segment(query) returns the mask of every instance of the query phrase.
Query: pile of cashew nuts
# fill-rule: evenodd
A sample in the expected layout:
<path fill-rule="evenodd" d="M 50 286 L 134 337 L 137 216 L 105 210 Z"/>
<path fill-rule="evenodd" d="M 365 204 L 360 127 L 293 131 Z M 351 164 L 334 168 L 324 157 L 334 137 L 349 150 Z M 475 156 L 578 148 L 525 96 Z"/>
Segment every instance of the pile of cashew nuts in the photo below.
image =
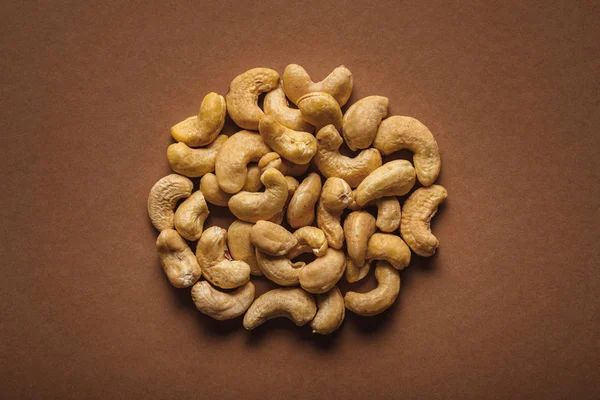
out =
<path fill-rule="evenodd" d="M 156 243 L 159 258 L 169 282 L 177 288 L 191 287 L 192 300 L 199 311 L 218 320 L 232 319 L 244 314 L 243 325 L 249 331 L 271 318 L 286 317 L 299 326 L 309 323 L 314 333 L 329 334 L 341 326 L 347 309 L 361 316 L 371 316 L 381 313 L 394 303 L 400 291 L 400 271 L 409 265 L 412 252 L 425 257 L 435 254 L 440 242 L 430 231 L 430 220 L 447 196 L 446 188 L 434 184 L 440 172 L 440 156 L 437 142 L 427 127 L 412 117 L 388 115 L 388 97 L 367 96 L 341 112 L 353 89 L 353 75 L 344 65 L 334 69 L 324 80 L 315 83 L 303 67 L 292 63 L 286 67 L 282 77 L 274 70 L 267 68 L 250 69 L 233 79 L 226 97 L 211 92 L 203 98 L 198 114 L 171 127 L 171 135 L 177 142 L 168 147 L 167 156 L 174 173 L 160 179 L 151 189 L 148 200 L 148 211 L 151 222 L 160 233 Z M 336 285 L 343 275 L 350 284 L 366 277 L 373 263 L 377 287 L 366 293 L 349 291 L 343 295 Z M 203 229 L 209 213 L 209 205 L 228 208 L 237 219 L 226 229 L 216 226 Z M 282 287 L 267 292 L 255 299 L 255 289 L 250 277 L 263 276 Z M 382 157 L 406 148 L 413 153 L 413 163 L 406 160 L 382 161 Z M 242 130 L 229 136 L 221 134 L 227 114 Z M 307 263 L 295 259 L 306 253 L 312 254 L 315 260 Z M 343 143 L 354 153 L 353 158 L 340 154 Z M 198 191 L 190 178 L 200 178 Z M 188 243 L 197 241 L 195 255 Z M 422 186 L 410 193 L 417 179 Z M 257 99 L 265 92 L 262 109 Z M 398 196 L 407 196 L 401 208 Z M 288 100 L 298 106 L 290 108 Z"/>

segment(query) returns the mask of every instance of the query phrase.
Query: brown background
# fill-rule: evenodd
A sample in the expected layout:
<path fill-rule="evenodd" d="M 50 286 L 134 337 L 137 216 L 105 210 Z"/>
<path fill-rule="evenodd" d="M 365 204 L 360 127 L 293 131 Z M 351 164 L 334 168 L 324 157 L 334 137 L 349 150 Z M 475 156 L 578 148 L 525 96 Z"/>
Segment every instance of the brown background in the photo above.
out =
<path fill-rule="evenodd" d="M 374 398 L 598 398 L 600 378 L 599 224 L 599 8 L 594 2 L 478 1 L 461 2 L 325 1 L 165 2 L 161 5 L 118 2 L 1 2 L 2 73 L 0 178 L 1 208 L 0 386 L 3 398 Z M 176 290 L 168 284 L 158 264 L 154 248 L 156 234 L 146 218 L 146 197 L 154 182 L 169 172 L 166 156 L 170 126 L 195 112 L 207 91 L 225 93 L 232 78 L 250 67 L 265 66 L 281 71 L 289 62 L 303 64 L 317 81 L 342 62 L 354 73 L 355 89 L 351 101 L 376 93 L 390 97 L 390 114 L 414 115 L 435 133 L 442 152 L 443 167 L 440 181 L 451 195 L 433 223 L 442 248 L 432 260 L 417 260 L 403 273 L 400 300 L 384 315 L 370 319 L 348 315 L 342 330 L 330 338 L 316 337 L 284 320 L 270 322 L 253 332 L 243 331 L 240 320 L 218 324 L 195 311 L 187 290 Z M 225 220 L 211 217 L 212 223 L 226 224 Z"/>

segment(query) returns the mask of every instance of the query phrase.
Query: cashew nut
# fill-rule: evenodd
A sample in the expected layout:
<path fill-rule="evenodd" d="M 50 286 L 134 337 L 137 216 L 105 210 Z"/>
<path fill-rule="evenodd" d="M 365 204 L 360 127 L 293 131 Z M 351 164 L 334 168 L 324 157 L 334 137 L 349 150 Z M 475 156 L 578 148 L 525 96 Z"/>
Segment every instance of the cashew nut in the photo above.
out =
<path fill-rule="evenodd" d="M 232 196 L 228 203 L 230 211 L 239 219 L 249 222 L 256 222 L 260 220 L 268 220 L 274 216 L 284 208 L 288 195 L 288 187 L 286 179 L 279 171 L 274 168 L 269 168 L 261 175 L 261 181 L 265 187 L 265 192 L 240 192 Z"/>
<path fill-rule="evenodd" d="M 249 281 L 250 275 L 250 268 L 248 264 L 242 261 L 233 261 L 228 249 L 226 242 L 227 238 L 227 230 L 214 226 L 204 231 L 197 245 L 196 252 L 196 257 L 201 268 L 204 277 L 212 284 L 224 289 L 232 289 L 244 285 Z"/>
<path fill-rule="evenodd" d="M 250 238 L 252 243 L 256 248 L 269 255 L 276 256 L 281 256 L 286 254 L 299 243 L 298 242 L 297 238 L 283 227 L 272 222 L 260 220 L 251 228 Z"/>
<path fill-rule="evenodd" d="M 439 205 L 444 202 L 448 194 L 446 189 L 439 185 L 432 185 L 428 187 L 423 187 L 416 190 L 405 200 L 401 223 L 401 233 L 402 237 L 408 246 L 417 254 L 421 256 L 432 256 L 436 251 L 439 246 L 439 240 L 430 232 L 430 220 L 436 213 Z"/>
<path fill-rule="evenodd" d="M 350 97 L 353 87 L 353 80 L 352 73 L 344 66 L 340 66 L 336 68 L 323 80 L 317 83 L 313 82 L 311 78 L 304 68 L 296 64 L 290 64 L 285 69 L 282 78 L 282 85 L 286 95 L 295 104 L 297 104 L 298 99 L 305 94 L 312 92 L 325 92 L 333 96 L 340 106 L 344 105 Z"/>
<path fill-rule="evenodd" d="M 156 241 L 157 250 L 161 264 L 170 283 L 177 288 L 183 288 L 191 286 L 200 278 L 202 271 L 200 266 L 193 253 L 190 249 L 185 241 L 175 230 L 167 228 L 162 230 Z"/>
<path fill-rule="evenodd" d="M 260 168 L 261 173 L 265 171 L 269 168 L 274 168 L 280 171 L 284 175 L 286 175 L 287 169 L 287 165 L 283 164 L 282 158 L 278 153 L 274 152 L 270 152 L 261 157 L 258 163 L 258 167 Z"/>
<path fill-rule="evenodd" d="M 250 233 L 254 224 L 240 220 L 236 220 L 230 224 L 228 229 L 227 240 L 229 251 L 234 260 L 244 261 L 250 266 L 251 274 L 260 276 L 262 273 L 256 259 L 255 248 L 250 239 Z"/>
<path fill-rule="evenodd" d="M 289 128 L 297 131 L 312 132 L 315 128 L 307 122 L 303 120 L 300 110 L 296 109 L 290 108 L 284 92 L 282 88 L 278 87 L 265 95 L 263 107 L 265 114 L 273 116 L 275 119 L 283 125 Z"/>
<path fill-rule="evenodd" d="M 266 144 L 283 157 L 294 163 L 301 164 L 306 164 L 310 162 L 317 150 L 317 142 L 315 138 L 311 133 L 293 130 L 284 126 L 271 116 L 267 115 L 260 120 L 258 129 Z"/>
<path fill-rule="evenodd" d="M 216 158 L 217 154 L 224 142 L 228 139 L 226 135 L 219 135 L 211 144 L 204 148 L 194 149 L 189 147 L 183 142 L 172 144 L 168 147 L 167 156 L 172 169 L 179 174 L 191 177 L 200 177 L 207 173 L 214 171 Z"/>
<path fill-rule="evenodd" d="M 316 173 L 310 173 L 297 188 L 290 201 L 287 208 L 287 220 L 291 227 L 296 228 L 312 225 L 315 215 L 315 205 L 319 198 L 322 186 L 321 181 L 321 177 Z"/>
<path fill-rule="evenodd" d="M 329 248 L 324 256 L 316 258 L 315 260 L 299 269 L 298 274 L 299 278 L 299 282 L 302 288 L 311 293 L 317 294 L 326 292 L 336 284 L 344 273 L 346 261 L 346 257 L 343 251 Z"/>
<path fill-rule="evenodd" d="M 243 325 L 245 329 L 251 330 L 272 318 L 283 317 L 290 319 L 298 326 L 305 325 L 313 319 L 317 311 L 315 300 L 310 294 L 299 288 L 280 288 L 268 291 L 256 299 L 250 307 L 244 316 Z"/>
<path fill-rule="evenodd" d="M 396 269 L 401 270 L 410 264 L 411 253 L 409 248 L 401 238 L 393 234 L 375 233 L 370 238 L 367 246 L 366 259 L 370 261 L 373 260 L 381 260 L 388 261 Z"/>
<path fill-rule="evenodd" d="M 247 165 L 251 162 L 258 162 L 262 156 L 272 151 L 265 143 L 260 135 L 247 131 L 241 131 L 232 135 L 222 146 L 217 156 L 215 166 L 215 172 L 220 188 L 224 191 L 231 194 L 236 193 L 242 189 L 246 180 L 247 174 Z"/>
<path fill-rule="evenodd" d="M 200 106 L 199 115 L 190 117 L 172 127 L 171 132 L 172 137 L 178 142 L 182 142 L 192 147 L 204 146 L 214 141 L 224 125 L 227 109 L 225 99 L 221 95 L 211 92 L 204 97 Z"/>
<path fill-rule="evenodd" d="M 316 138 L 318 145 L 317 152 L 314 157 L 314 161 L 320 172 L 326 177 L 338 177 L 343 179 L 353 188 L 357 187 L 361 182 L 365 178 L 373 171 L 382 165 L 382 160 L 381 155 L 377 149 L 370 149 L 362 150 L 356 157 L 352 158 L 340 154 L 339 149 L 343 142 L 343 140 L 336 128 L 332 125 L 327 125 L 318 131 Z"/>
<path fill-rule="evenodd" d="M 174 220 L 174 225 L 177 231 L 181 236 L 190 241 L 196 241 L 202 236 L 204 222 L 210 213 L 202 192 L 199 190 L 194 193 L 188 198 L 180 204 L 175 213 Z"/>
<path fill-rule="evenodd" d="M 378 210 L 377 215 L 376 226 L 383 232 L 389 233 L 395 231 L 400 226 L 401 214 L 401 207 L 397 197 L 384 197 L 377 200 L 377 206 Z"/>
<path fill-rule="evenodd" d="M 388 105 L 389 101 L 387 97 L 379 96 L 368 96 L 358 101 L 349 107 L 343 117 L 343 134 L 346 144 L 351 150 L 364 149 L 370 147 L 377 133 L 378 128 L 383 118 L 387 116 Z"/>
<path fill-rule="evenodd" d="M 438 145 L 435 139 L 429 129 L 419 121 L 411 117 L 399 116 L 393 116 L 384 120 L 379 127 L 377 134 L 373 142 L 373 146 L 385 155 L 390 154 L 402 149 L 408 149 L 414 153 L 413 160 L 417 176 L 420 183 L 424 186 L 428 186 L 434 183 L 438 176 L 440 171 L 441 163 Z"/>
<path fill-rule="evenodd" d="M 227 206 L 228 202 L 232 195 L 223 191 L 220 187 L 218 183 L 217 177 L 211 173 L 207 173 L 201 178 L 200 183 L 200 188 L 207 202 L 219 206 Z"/>
<path fill-rule="evenodd" d="M 288 189 L 288 196 L 286 202 L 286 208 L 299 186 L 300 184 L 297 179 L 291 176 L 285 176 L 286 181 Z"/>
<path fill-rule="evenodd" d="M 358 282 L 364 278 L 368 274 L 370 267 L 371 262 L 367 262 L 363 265 L 359 267 L 354 264 L 351 259 L 348 258 L 346 262 L 346 267 L 345 274 L 346 280 L 350 283 Z"/>
<path fill-rule="evenodd" d="M 270 91 L 278 86 L 279 74 L 274 70 L 267 68 L 254 68 L 243 73 L 234 78 L 230 85 L 229 91 L 226 95 L 227 107 L 230 117 L 236 124 L 244 129 L 257 130 L 259 121 L 264 115 L 263 111 L 259 108 L 257 102 L 259 94 Z"/>
<path fill-rule="evenodd" d="M 337 129 L 341 129 L 342 125 L 342 113 L 339 105 L 333 97 L 327 93 L 323 92 L 311 92 L 313 93 L 308 93 L 299 98 L 297 104 L 303 118 L 318 130 L 325 126 L 330 124 L 334 125 Z"/>
<path fill-rule="evenodd" d="M 246 180 L 241 190 L 251 192 L 256 192 L 260 190 L 263 186 L 260 178 L 262 174 L 261 169 L 257 164 L 252 163 L 247 166 L 247 171 Z"/>
<path fill-rule="evenodd" d="M 298 284 L 299 280 L 299 270 L 305 266 L 305 262 L 292 262 L 287 256 L 271 256 L 257 249 L 256 250 L 256 258 L 259 266 L 264 276 L 268 279 L 282 286 L 293 286 Z"/>
<path fill-rule="evenodd" d="M 323 231 L 318 228 L 310 226 L 305 226 L 295 231 L 293 235 L 297 240 L 297 245 L 288 252 L 286 256 L 290 259 L 293 259 L 301 254 L 312 252 L 315 256 L 320 257 L 326 254 L 328 247 L 327 240 Z"/>
<path fill-rule="evenodd" d="M 367 245 L 370 238 L 376 231 L 376 222 L 374 217 L 369 213 L 365 211 L 354 211 L 346 217 L 343 228 L 345 237 L 348 256 L 355 266 L 361 267 L 365 262 L 365 257 L 367 249 Z"/>
<path fill-rule="evenodd" d="M 313 330 L 312 332 L 324 335 L 330 334 L 341 326 L 345 316 L 345 305 L 344 298 L 337 286 L 335 286 L 326 293 L 317 295 L 317 302 L 318 310 L 310 325 Z"/>
<path fill-rule="evenodd" d="M 344 241 L 344 235 L 341 223 L 341 216 L 344 210 L 352 200 L 352 192 L 350 187 L 343 179 L 334 177 L 326 180 L 321 193 L 317 208 L 317 226 L 325 233 L 329 247 L 336 249 L 340 249 Z"/>
<path fill-rule="evenodd" d="M 345 296 L 345 307 L 356 314 L 364 316 L 373 316 L 381 313 L 391 306 L 395 301 L 398 296 L 400 289 L 400 277 L 398 271 L 393 268 L 388 262 L 379 261 L 375 268 L 375 276 L 378 283 L 377 288 L 365 293 L 347 292 Z"/>
<path fill-rule="evenodd" d="M 307 172 L 310 167 L 310 163 L 304 164 L 299 164 L 293 163 L 285 159 L 282 160 L 284 166 L 286 167 L 286 175 L 294 177 L 297 177 L 302 176 Z"/>
<path fill-rule="evenodd" d="M 174 227 L 174 209 L 178 201 L 182 199 L 190 196 L 193 188 L 193 184 L 191 180 L 183 176 L 176 174 L 170 174 L 160 179 L 152 188 L 149 194 L 147 204 L 148 214 L 153 225 L 158 231 Z"/>
<path fill-rule="evenodd" d="M 384 197 L 404 195 L 410 191 L 414 185 L 415 181 L 415 170 L 409 161 L 403 160 L 395 160 L 386 163 L 369 174 L 360 184 L 354 192 L 353 196 L 359 206 L 363 206 L 370 201 Z"/>
<path fill-rule="evenodd" d="M 255 288 L 252 282 L 248 282 L 233 292 L 225 292 L 215 289 L 206 281 L 200 281 L 193 286 L 191 293 L 193 301 L 196 307 L 200 312 L 217 320 L 227 320 L 235 318 L 243 314 L 250 306 L 254 300 Z"/>

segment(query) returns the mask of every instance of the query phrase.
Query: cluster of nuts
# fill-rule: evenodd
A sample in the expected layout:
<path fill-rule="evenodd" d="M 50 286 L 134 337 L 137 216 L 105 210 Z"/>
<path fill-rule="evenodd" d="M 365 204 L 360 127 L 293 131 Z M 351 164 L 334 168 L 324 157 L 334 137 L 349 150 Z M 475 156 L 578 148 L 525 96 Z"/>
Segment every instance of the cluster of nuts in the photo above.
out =
<path fill-rule="evenodd" d="M 315 333 L 330 334 L 342 324 L 346 308 L 359 315 L 370 316 L 381 313 L 393 304 L 400 291 L 399 271 L 409 265 L 412 251 L 421 256 L 432 256 L 440 243 L 430 230 L 430 220 L 447 196 L 446 188 L 434 184 L 440 170 L 440 157 L 437 143 L 428 128 L 414 118 L 399 116 L 387 117 L 388 98 L 380 96 L 370 96 L 357 101 L 343 115 L 341 109 L 349 98 L 353 87 L 352 73 L 341 65 L 322 81 L 315 83 L 300 65 L 287 65 L 281 80 L 277 71 L 266 68 L 250 69 L 234 79 L 225 98 L 210 92 L 201 102 L 199 114 L 172 126 L 171 133 L 177 143 L 168 146 L 167 157 L 175 173 L 159 180 L 151 190 L 148 200 L 148 213 L 155 228 L 160 232 L 156 244 L 160 261 L 171 284 L 178 288 L 192 287 L 191 294 L 198 311 L 219 320 L 232 319 L 245 313 L 243 326 L 251 330 L 271 318 L 287 317 L 299 326 L 309 323 Z M 343 296 L 336 285 L 344 274 L 348 282 L 357 282 L 368 274 L 372 261 L 378 287 L 366 293 L 348 292 Z M 227 207 L 237 219 L 226 230 L 216 226 L 203 229 L 209 210 L 207 203 Z M 255 289 L 250 277 L 261 275 L 283 287 L 269 291 L 255 299 Z M 382 164 L 382 157 L 403 149 L 412 150 L 414 166 L 407 160 L 395 160 Z M 242 130 L 230 136 L 220 135 L 227 114 Z M 303 253 L 313 253 L 316 259 L 308 263 L 293 260 Z M 422 186 L 411 193 L 401 207 L 398 197 L 409 194 L 417 178 Z M 352 158 L 339 153 L 344 142 L 351 151 L 361 151 Z M 189 178 L 200 178 L 199 190 L 192 193 L 194 184 Z M 198 241 L 195 255 L 186 241 Z M 260 93 L 266 93 L 262 110 L 258 104 Z M 366 210 L 369 206 L 377 209 L 376 218 Z M 312 161 L 318 172 L 309 172 Z M 281 225 L 285 220 L 293 233 Z M 287 98 L 298 107 L 289 107 Z"/>

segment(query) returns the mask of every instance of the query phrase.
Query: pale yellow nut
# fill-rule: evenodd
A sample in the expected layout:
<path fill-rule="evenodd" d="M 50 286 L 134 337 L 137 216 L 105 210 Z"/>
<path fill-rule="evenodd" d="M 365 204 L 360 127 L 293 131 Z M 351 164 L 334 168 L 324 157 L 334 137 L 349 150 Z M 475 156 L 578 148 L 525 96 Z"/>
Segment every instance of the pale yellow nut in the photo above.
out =
<path fill-rule="evenodd" d="M 200 189 L 204 195 L 206 202 L 219 206 L 226 207 L 228 202 L 232 195 L 223 191 L 220 187 L 218 183 L 217 177 L 211 173 L 207 173 L 201 178 L 200 183 Z"/>
<path fill-rule="evenodd" d="M 292 228 L 298 228 L 311 225 L 313 223 L 315 216 L 315 205 L 319 198 L 322 186 L 321 181 L 321 177 L 316 173 L 310 173 L 297 188 L 290 201 L 287 208 L 287 220 Z"/>
<path fill-rule="evenodd" d="M 279 288 L 266 292 L 254 301 L 244 316 L 243 325 L 245 329 L 251 330 L 270 319 L 280 317 L 288 318 L 298 326 L 305 325 L 313 319 L 317 311 L 315 300 L 309 293 L 299 288 Z"/>
<path fill-rule="evenodd" d="M 263 172 L 269 168 L 274 168 L 279 170 L 282 174 L 286 175 L 287 169 L 287 165 L 283 164 L 282 158 L 278 153 L 274 152 L 270 152 L 261 157 L 258 163 L 258 166 L 261 172 Z"/>
<path fill-rule="evenodd" d="M 439 205 L 444 202 L 448 194 L 446 189 L 439 185 L 431 185 L 433 186 L 419 188 L 412 193 L 405 202 L 401 222 L 401 234 L 403 239 L 414 252 L 421 256 L 432 256 L 436 251 L 439 246 L 439 240 L 430 232 L 430 223 L 431 219 L 436 213 Z"/>
<path fill-rule="evenodd" d="M 342 132 L 347 145 L 351 150 L 364 149 L 370 147 L 377 133 L 378 128 L 383 118 L 387 116 L 388 105 L 389 101 L 387 97 L 379 96 L 368 96 L 358 101 L 348 108 L 343 117 L 343 128 Z"/>
<path fill-rule="evenodd" d="M 303 176 L 308 170 L 309 169 L 311 164 L 310 163 L 304 164 L 298 164 L 290 162 L 289 160 L 283 159 L 282 162 L 286 169 L 286 175 L 290 176 L 295 177 Z"/>
<path fill-rule="evenodd" d="M 324 335 L 330 334 L 340 327 L 345 317 L 345 305 L 344 298 L 337 286 L 335 286 L 326 293 L 317 295 L 317 302 L 318 310 L 310 325 L 313 330 L 312 332 Z"/>
<path fill-rule="evenodd" d="M 261 93 L 270 91 L 278 86 L 279 78 L 279 74 L 274 70 L 267 68 L 254 68 L 243 73 L 234 78 L 230 85 L 229 91 L 226 95 L 228 113 L 232 120 L 239 126 L 244 129 L 253 130 L 257 131 L 259 121 L 265 115 L 257 103 L 258 97 Z"/>
<path fill-rule="evenodd" d="M 344 239 L 344 235 L 341 223 L 341 216 L 344 210 L 352 202 L 352 192 L 350 187 L 343 179 L 334 177 L 326 180 L 321 193 L 320 198 L 317 204 L 317 225 L 325 234 L 330 248 L 339 249 L 343 246 Z"/>
<path fill-rule="evenodd" d="M 359 206 L 363 206 L 369 202 L 383 197 L 396 196 L 402 196 L 409 192 L 415 184 L 415 171 L 411 163 L 405 160 L 395 160 L 387 163 L 372 172 L 362 181 L 353 194 L 354 199 Z"/>
<path fill-rule="evenodd" d="M 260 179 L 262 174 L 261 169 L 257 164 L 252 163 L 247 166 L 246 180 L 241 190 L 243 191 L 254 192 L 260 191 L 263 185 Z"/>
<path fill-rule="evenodd" d="M 339 105 L 333 97 L 327 93 L 323 92 L 313 92 L 304 95 L 298 99 L 297 105 L 302 114 L 303 118 L 318 130 L 325 126 L 330 124 L 334 125 L 337 129 L 341 129 L 342 125 L 342 113 Z"/>
<path fill-rule="evenodd" d="M 367 249 L 367 245 L 370 238 L 376 231 L 376 220 L 371 214 L 365 211 L 354 211 L 346 217 L 343 228 L 345 237 L 348 258 L 351 259 L 356 266 L 362 266 L 365 262 L 365 258 Z"/>
<path fill-rule="evenodd" d="M 260 158 L 272 150 L 266 145 L 261 136 L 255 133 L 247 131 L 241 131 L 232 135 L 222 146 L 217 156 L 215 164 L 215 174 L 222 190 L 231 194 L 239 192 L 244 185 L 247 178 L 247 165 L 252 162 L 258 162 Z"/>
<path fill-rule="evenodd" d="M 209 216 L 210 212 L 202 192 L 199 190 L 194 193 L 188 198 L 180 204 L 175 213 L 174 221 L 174 225 L 177 231 L 181 236 L 190 241 L 196 241 L 201 237 L 205 220 Z"/>
<path fill-rule="evenodd" d="M 171 135 L 176 141 L 184 143 L 192 147 L 205 146 L 213 142 L 221 130 L 224 124 L 227 110 L 225 99 L 221 95 L 211 92 L 205 96 L 201 103 L 199 112 L 197 116 L 190 117 L 183 121 L 175 125 L 171 129 Z"/>
<path fill-rule="evenodd" d="M 366 293 L 359 293 L 351 291 L 346 293 L 345 298 L 345 302 L 346 308 L 358 315 L 365 316 L 373 316 L 381 313 L 390 307 L 398 297 L 400 289 L 400 275 L 388 262 L 379 261 L 375 268 L 375 274 L 378 284 L 376 288 Z"/>
<path fill-rule="evenodd" d="M 293 259 L 301 254 L 308 253 L 313 253 L 315 256 L 320 257 L 324 256 L 327 252 L 328 246 L 327 238 L 322 230 L 318 228 L 310 226 L 305 226 L 292 233 L 297 240 L 297 245 L 288 252 L 286 256 L 290 259 Z"/>
<path fill-rule="evenodd" d="M 316 259 L 299 270 L 299 282 L 302 288 L 308 292 L 317 294 L 326 292 L 336 284 L 344 273 L 346 262 L 346 257 L 343 251 L 331 248 L 328 248 L 325 255 Z"/>
<path fill-rule="evenodd" d="M 370 238 L 368 242 L 366 256 L 367 261 L 378 260 L 388 261 L 395 269 L 401 270 L 410 264 L 411 253 L 409 248 L 401 238 L 393 234 L 375 233 Z"/>
<path fill-rule="evenodd" d="M 192 299 L 196 307 L 200 312 L 217 320 L 227 320 L 235 318 L 245 313 L 254 300 L 255 288 L 252 282 L 248 282 L 233 292 L 225 292 L 215 289 L 206 281 L 200 281 L 195 284 L 191 291 Z"/>
<path fill-rule="evenodd" d="M 264 276 L 268 279 L 282 286 L 296 286 L 299 282 L 299 270 L 305 266 L 305 262 L 293 262 L 285 256 L 271 256 L 257 249 L 256 250 L 256 258 L 259 266 Z"/>
<path fill-rule="evenodd" d="M 359 281 L 363 279 L 368 273 L 370 269 L 370 262 L 366 262 L 361 266 L 357 266 L 353 263 L 351 259 L 348 258 L 346 262 L 345 279 L 350 283 L 354 283 Z"/>
<path fill-rule="evenodd" d="M 382 160 L 380 152 L 375 149 L 370 149 L 362 150 L 356 157 L 352 158 L 340 154 L 339 149 L 343 142 L 343 140 L 336 128 L 332 125 L 327 125 L 318 131 L 316 138 L 318 145 L 317 152 L 314 157 L 314 163 L 322 174 L 326 177 L 338 177 L 343 179 L 353 188 L 357 187 L 362 181 L 366 177 L 373 171 L 382 165 Z"/>
<path fill-rule="evenodd" d="M 174 210 L 178 201 L 182 199 L 190 196 L 193 189 L 193 184 L 191 180 L 183 176 L 176 174 L 170 174 L 160 179 L 152 188 L 149 194 L 147 205 L 148 214 L 153 225 L 158 231 L 174 227 Z"/>
<path fill-rule="evenodd" d="M 298 99 L 305 94 L 313 92 L 325 92 L 333 96 L 340 106 L 343 106 L 348 100 L 351 94 L 353 87 L 353 80 L 352 73 L 344 66 L 340 66 L 334 69 L 326 78 L 319 82 L 313 82 L 311 78 L 304 68 L 296 64 L 290 64 L 285 69 L 282 78 L 282 86 L 288 98 L 295 104 L 297 104 Z"/>
<path fill-rule="evenodd" d="M 265 143 L 282 157 L 294 163 L 301 164 L 306 164 L 310 162 L 314 156 L 317 150 L 317 142 L 315 138 L 311 133 L 293 130 L 282 125 L 273 117 L 267 115 L 261 119 L 258 129 Z"/>
<path fill-rule="evenodd" d="M 228 203 L 229 210 L 239 219 L 249 222 L 256 222 L 260 220 L 268 220 L 274 216 L 283 209 L 288 197 L 288 186 L 285 178 L 277 169 L 271 168 L 265 171 L 261 177 L 261 181 L 265 187 L 265 192 L 240 192 L 232 196 Z"/>
<path fill-rule="evenodd" d="M 183 142 L 172 144 L 168 147 L 167 156 L 172 169 L 179 174 L 191 177 L 200 177 L 206 174 L 214 171 L 217 154 L 224 142 L 228 139 L 226 135 L 219 135 L 211 144 L 204 148 L 194 149 L 189 147 Z"/>
<path fill-rule="evenodd" d="M 265 95 L 263 107 L 265 114 L 270 115 L 283 125 L 289 128 L 297 131 L 312 132 L 314 131 L 314 127 L 303 119 L 300 110 L 292 108 L 290 108 L 284 92 L 282 88 L 278 87 Z"/>
<path fill-rule="evenodd" d="M 395 231 L 400 226 L 401 216 L 401 207 L 397 198 L 392 196 L 393 197 L 384 197 L 377 200 L 377 216 L 376 225 L 379 230 L 383 232 L 388 233 Z"/>
<path fill-rule="evenodd" d="M 286 182 L 287 182 L 288 192 L 288 196 L 286 202 L 286 208 L 299 186 L 301 182 L 298 182 L 298 180 L 291 176 L 285 176 Z"/>
<path fill-rule="evenodd" d="M 424 186 L 428 186 L 434 183 L 438 176 L 440 171 L 441 163 L 439 150 L 437 142 L 428 128 L 419 121 L 411 117 L 399 116 L 392 116 L 382 121 L 380 125 L 376 136 L 373 142 L 373 146 L 379 150 L 382 154 L 387 155 L 402 149 L 408 149 L 414 153 L 413 160 L 417 176 L 420 183 Z"/>
<path fill-rule="evenodd" d="M 200 266 L 194 255 L 183 238 L 173 229 L 163 229 L 157 239 L 156 246 L 161 265 L 170 283 L 177 288 L 183 288 L 191 286 L 200 278 L 202 271 Z"/>
<path fill-rule="evenodd" d="M 256 248 L 269 255 L 276 256 L 281 256 L 286 254 L 298 244 L 298 240 L 293 234 L 283 227 L 272 222 L 262 220 L 259 221 L 252 227 L 250 237 L 252 243 Z"/>
<path fill-rule="evenodd" d="M 232 222 L 228 229 L 227 240 L 229 250 L 231 255 L 234 260 L 243 261 L 247 263 L 250 267 L 252 275 L 260 276 L 262 273 L 256 259 L 255 248 L 250 239 L 250 231 L 255 224 L 239 220 Z"/>

